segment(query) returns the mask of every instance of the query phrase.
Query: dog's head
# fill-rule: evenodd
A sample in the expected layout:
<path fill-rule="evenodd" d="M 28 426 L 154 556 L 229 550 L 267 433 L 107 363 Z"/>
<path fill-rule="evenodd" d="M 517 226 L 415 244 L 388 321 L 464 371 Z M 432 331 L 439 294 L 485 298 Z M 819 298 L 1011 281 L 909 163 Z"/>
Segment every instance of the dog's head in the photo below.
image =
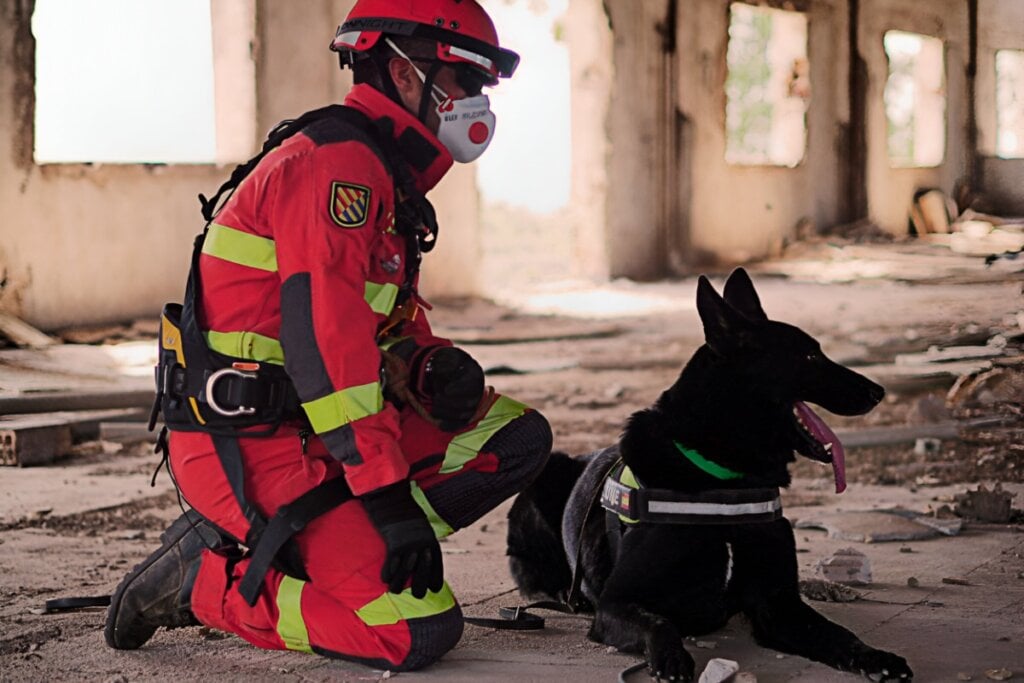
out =
<path fill-rule="evenodd" d="M 834 362 L 826 357 L 817 341 L 797 327 L 768 319 L 748 274 L 740 267 L 729 276 L 721 297 L 704 275 L 698 281 L 697 308 L 704 327 L 706 348 L 701 350 L 717 370 L 716 380 L 722 384 L 713 391 L 728 393 L 728 400 L 719 402 L 735 410 L 733 427 L 738 433 L 734 439 L 738 444 L 749 440 L 747 448 L 764 453 L 784 453 L 790 461 L 794 451 L 814 460 L 834 465 L 837 493 L 845 488 L 844 448 L 834 433 L 806 404 L 813 403 L 839 415 L 859 415 L 869 412 L 884 397 L 884 389 L 865 377 Z"/>

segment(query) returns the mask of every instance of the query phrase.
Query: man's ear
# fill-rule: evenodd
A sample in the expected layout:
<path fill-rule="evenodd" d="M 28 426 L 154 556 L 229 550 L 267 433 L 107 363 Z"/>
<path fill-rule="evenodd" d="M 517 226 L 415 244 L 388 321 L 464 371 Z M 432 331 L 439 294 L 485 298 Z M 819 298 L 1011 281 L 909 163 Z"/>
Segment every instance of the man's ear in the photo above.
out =
<path fill-rule="evenodd" d="M 698 278 L 697 299 L 697 309 L 703 324 L 706 344 L 715 352 L 724 355 L 741 347 L 747 335 L 750 322 L 717 293 L 707 278 L 702 275 Z"/>
<path fill-rule="evenodd" d="M 768 318 L 763 309 L 753 284 L 745 269 L 741 267 L 735 269 L 728 278 L 724 287 L 724 298 L 726 302 L 750 320 L 757 321 L 767 321 Z"/>
<path fill-rule="evenodd" d="M 388 59 L 387 66 L 390 77 L 400 95 L 405 99 L 410 98 L 416 91 L 418 86 L 421 82 L 413 66 L 408 60 L 396 57 Z"/>

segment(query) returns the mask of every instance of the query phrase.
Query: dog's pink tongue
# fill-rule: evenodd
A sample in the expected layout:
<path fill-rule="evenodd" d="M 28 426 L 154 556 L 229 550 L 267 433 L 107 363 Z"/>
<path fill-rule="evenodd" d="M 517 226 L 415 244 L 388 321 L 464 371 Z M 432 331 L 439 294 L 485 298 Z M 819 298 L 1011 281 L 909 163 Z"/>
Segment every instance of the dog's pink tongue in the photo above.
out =
<path fill-rule="evenodd" d="M 824 445 L 830 443 L 832 444 L 831 452 L 835 483 L 836 493 L 842 493 L 846 488 L 844 448 L 838 438 L 821 418 L 816 415 L 805 403 L 798 401 L 795 406 L 803 422 L 809 429 L 814 438 Z"/>

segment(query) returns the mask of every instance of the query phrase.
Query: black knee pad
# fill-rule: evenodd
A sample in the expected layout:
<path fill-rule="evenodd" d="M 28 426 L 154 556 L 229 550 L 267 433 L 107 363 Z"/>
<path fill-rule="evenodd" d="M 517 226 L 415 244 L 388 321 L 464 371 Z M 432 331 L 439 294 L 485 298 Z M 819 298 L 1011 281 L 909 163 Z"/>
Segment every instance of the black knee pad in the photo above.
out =
<path fill-rule="evenodd" d="M 411 671 L 431 664 L 455 647 L 461 637 L 464 627 L 463 614 L 458 605 L 442 613 L 423 618 L 407 620 L 410 634 L 410 651 L 406 658 L 396 670 L 401 671 Z"/>
<path fill-rule="evenodd" d="M 505 476 L 517 476 L 522 478 L 522 483 L 516 490 L 520 490 L 531 482 L 545 466 L 551 451 L 553 440 L 552 430 L 546 418 L 537 411 L 531 410 L 511 422 L 500 430 L 485 443 L 480 451 L 492 453 L 499 459 L 499 473 Z"/>

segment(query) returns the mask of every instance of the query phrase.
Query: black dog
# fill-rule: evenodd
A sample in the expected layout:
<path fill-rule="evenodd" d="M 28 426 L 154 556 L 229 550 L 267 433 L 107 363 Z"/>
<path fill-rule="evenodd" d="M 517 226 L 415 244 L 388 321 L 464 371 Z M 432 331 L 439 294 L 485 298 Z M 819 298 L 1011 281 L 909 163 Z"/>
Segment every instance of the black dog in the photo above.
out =
<path fill-rule="evenodd" d="M 777 489 L 791 483 L 787 465 L 794 460 L 794 452 L 834 466 L 837 492 L 845 488 L 843 450 L 836 436 L 803 402 L 812 402 L 842 416 L 868 413 L 884 396 L 884 388 L 828 359 L 814 339 L 796 327 L 767 319 L 747 273 L 739 268 L 728 278 L 722 298 L 703 275 L 698 281 L 697 304 L 706 340 L 673 384 L 650 408 L 632 414 L 618 445 L 577 460 L 558 453 L 533 485 L 520 495 L 509 512 L 508 552 L 513 575 L 522 593 L 566 599 L 578 555 L 583 594 L 596 609 L 590 639 L 645 656 L 652 674 L 661 679 L 693 681 L 695 662 L 682 645 L 682 637 L 715 631 L 739 611 L 746 615 L 759 644 L 885 681 L 909 681 L 913 675 L 904 658 L 869 646 L 804 603 L 800 597 L 794 535 L 778 504 Z M 689 515 L 662 514 L 659 521 L 619 524 L 595 504 L 598 494 L 628 502 L 634 486 L 655 487 L 675 501 L 663 509 L 685 509 Z M 606 482 L 610 471 L 618 474 L 619 485 Z M 635 479 L 621 473 L 620 457 Z"/>

